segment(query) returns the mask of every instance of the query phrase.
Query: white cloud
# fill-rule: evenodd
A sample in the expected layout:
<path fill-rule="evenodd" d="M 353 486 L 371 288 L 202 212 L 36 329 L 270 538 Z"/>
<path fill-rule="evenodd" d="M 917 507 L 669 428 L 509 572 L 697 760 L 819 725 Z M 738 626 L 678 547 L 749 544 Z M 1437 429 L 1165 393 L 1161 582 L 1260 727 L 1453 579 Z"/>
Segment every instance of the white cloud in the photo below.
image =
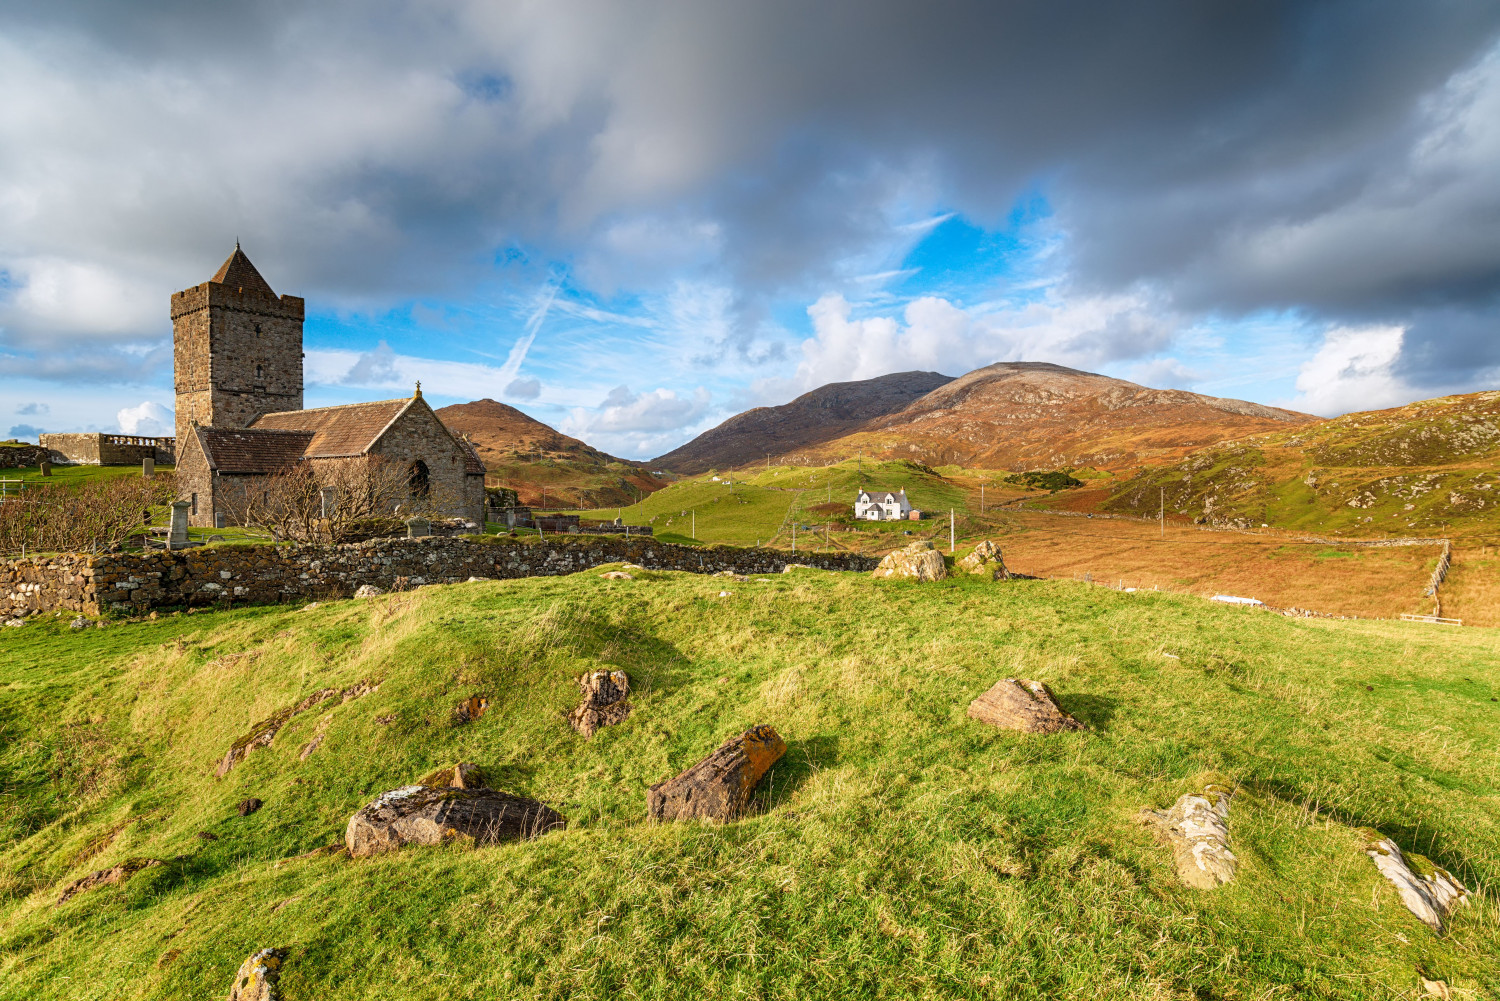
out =
<path fill-rule="evenodd" d="M 706 388 L 700 386 L 689 396 L 679 395 L 675 390 L 661 389 L 635 395 L 623 384 L 611 390 L 597 409 L 574 408 L 560 426 L 561 430 L 614 454 L 644 458 L 669 450 L 703 428 L 710 411 L 712 396 Z"/>
<path fill-rule="evenodd" d="M 1403 327 L 1382 326 L 1361 328 L 1341 327 L 1329 331 L 1316 354 L 1302 365 L 1296 382 L 1297 396 L 1290 404 L 1293 408 L 1325 416 L 1336 416 L 1347 412 L 1378 409 L 1405 404 L 1418 396 L 1396 375 L 1395 366 L 1401 352 L 1405 331 Z"/>
<path fill-rule="evenodd" d="M 174 411 L 154 401 L 144 401 L 133 407 L 127 407 L 118 411 L 117 419 L 121 432 L 128 435 L 159 436 L 174 434 Z"/>
<path fill-rule="evenodd" d="M 1179 328 L 1179 319 L 1142 296 L 1079 297 L 1022 304 L 996 304 L 969 310 L 940 297 L 920 297 L 907 305 L 899 318 L 882 314 L 855 319 L 853 306 L 839 293 L 826 294 L 808 308 L 815 334 L 801 344 L 802 357 L 791 388 L 801 392 L 831 382 L 865 379 L 903 370 L 929 370 L 956 375 L 1003 360 L 1048 361 L 1095 371 L 1108 362 L 1152 354 L 1166 347 Z"/>
<path fill-rule="evenodd" d="M 505 393 L 507 397 L 520 400 L 535 400 L 541 395 L 541 382 L 534 378 L 517 378 L 506 386 Z"/>

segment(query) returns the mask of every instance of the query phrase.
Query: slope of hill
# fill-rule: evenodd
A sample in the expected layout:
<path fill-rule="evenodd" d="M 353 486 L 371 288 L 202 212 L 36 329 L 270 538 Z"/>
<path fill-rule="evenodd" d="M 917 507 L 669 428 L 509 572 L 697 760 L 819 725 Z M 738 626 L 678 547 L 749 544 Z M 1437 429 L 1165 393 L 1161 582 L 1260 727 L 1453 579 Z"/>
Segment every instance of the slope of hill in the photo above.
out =
<path fill-rule="evenodd" d="M 1211 523 L 1244 526 L 1261 524 L 1357 534 L 1469 534 L 1500 531 L 1500 392 L 1491 391 L 1422 401 L 1389 410 L 1355 413 L 1308 427 L 1248 437 L 1199 450 L 1172 465 L 1142 471 L 1102 504 L 1106 510 L 1155 515 L 1164 496 L 1168 512 Z"/>
<path fill-rule="evenodd" d="M 0 631 L 0 998 L 153 999 L 226 996 L 240 962 L 261 948 L 285 948 L 278 995 L 288 1001 L 322 998 L 1066 998 L 1418 997 L 1422 978 L 1446 981 L 1456 997 L 1491 996 L 1500 985 L 1500 923 L 1492 894 L 1478 891 L 1439 937 L 1413 918 L 1364 852 L 1367 826 L 1428 857 L 1475 891 L 1495 884 L 1500 850 L 1493 757 L 1472 752 L 1500 741 L 1500 653 L 1484 631 L 1286 619 L 1164 594 L 1126 594 L 1073 582 L 906 584 L 804 570 L 742 583 L 674 572 L 605 581 L 598 574 L 435 587 L 368 600 L 199 613 L 71 633 L 64 618 Z M 381 794 L 462 759 L 480 765 L 494 787 L 550 803 L 569 823 L 530 842 L 412 848 L 353 862 L 322 847 L 341 842 L 349 815 Z M 648 822 L 645 787 L 693 764 L 730 736 L 765 722 L 789 744 L 745 817 L 723 824 Z M 1227 825 L 1240 868 L 1233 882 L 1209 892 L 1183 887 L 1171 856 L 1137 817 L 1211 781 L 1237 786 Z M 1002 732 L 964 716 L 967 703 L 1020 664 L 1089 729 L 1046 736 Z M 567 727 L 579 672 L 606 667 L 630 673 L 632 714 L 587 739 Z M 212 773 L 230 745 L 282 711 L 368 681 L 374 691 L 296 714 L 220 780 Z M 163 862 L 57 903 L 70 881 L 136 858 Z M 492 704 L 478 721 L 450 726 L 453 705 L 481 692 Z M 264 805 L 242 817 L 235 805 L 252 796 Z"/>
<path fill-rule="evenodd" d="M 435 412 L 450 430 L 470 438 L 487 467 L 487 485 L 516 489 L 522 504 L 553 507 L 576 506 L 589 508 L 630 503 L 666 484 L 641 464 L 617 458 L 562 433 L 512 407 L 491 399 L 443 407 Z"/>
<path fill-rule="evenodd" d="M 861 429 L 818 450 L 816 456 L 864 454 L 892 458 L 910 458 L 928 464 L 1023 470 L 1092 466 L 1113 470 L 1178 458 L 1197 447 L 1250 434 L 1318 422 L 1320 418 L 1243 401 L 1217 398 L 1182 391 L 1149 389 L 1129 382 L 1045 363 L 1001 363 L 978 369 L 929 393 L 895 413 L 867 422 Z"/>
<path fill-rule="evenodd" d="M 712 469 L 737 468 L 773 456 L 804 451 L 849 434 L 875 419 L 898 411 L 953 379 L 935 372 L 903 372 L 861 381 L 828 384 L 778 407 L 753 407 L 653 461 L 653 465 L 688 475 Z"/>

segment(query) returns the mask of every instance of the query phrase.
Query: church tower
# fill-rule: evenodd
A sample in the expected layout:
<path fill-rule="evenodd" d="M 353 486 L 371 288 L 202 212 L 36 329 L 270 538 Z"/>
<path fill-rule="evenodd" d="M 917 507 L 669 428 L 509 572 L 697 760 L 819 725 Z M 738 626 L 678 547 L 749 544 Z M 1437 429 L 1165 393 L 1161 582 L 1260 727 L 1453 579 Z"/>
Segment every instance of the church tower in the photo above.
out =
<path fill-rule="evenodd" d="M 177 443 L 182 449 L 193 424 L 243 429 L 262 414 L 303 409 L 303 337 L 304 299 L 288 295 L 277 296 L 238 245 L 211 280 L 171 295 L 171 317 L 173 321 Z"/>

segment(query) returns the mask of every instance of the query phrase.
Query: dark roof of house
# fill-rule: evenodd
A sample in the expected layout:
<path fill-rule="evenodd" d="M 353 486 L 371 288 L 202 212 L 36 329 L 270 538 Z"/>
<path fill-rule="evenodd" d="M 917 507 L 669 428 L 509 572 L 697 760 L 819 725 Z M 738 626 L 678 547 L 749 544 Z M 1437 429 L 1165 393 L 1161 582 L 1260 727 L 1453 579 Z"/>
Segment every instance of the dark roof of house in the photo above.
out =
<path fill-rule="evenodd" d="M 237 243 L 234 251 L 215 274 L 211 281 L 233 287 L 261 292 L 274 297 L 275 293 L 266 281 L 242 251 Z"/>
<path fill-rule="evenodd" d="M 904 487 L 900 490 L 892 490 L 872 488 L 863 488 L 859 491 L 872 497 L 883 497 L 888 494 L 896 497 L 905 498 Z"/>
<path fill-rule="evenodd" d="M 309 458 L 321 458 L 362 455 L 371 447 L 381 434 L 414 398 L 401 399 L 267 414 L 258 418 L 251 427 L 258 429 L 294 430 L 310 432 L 311 441 L 304 454 Z"/>
<path fill-rule="evenodd" d="M 212 427 L 196 427 L 195 431 L 210 469 L 224 473 L 269 474 L 288 468 L 300 459 L 313 436 L 311 432 L 299 430 L 235 429 Z"/>

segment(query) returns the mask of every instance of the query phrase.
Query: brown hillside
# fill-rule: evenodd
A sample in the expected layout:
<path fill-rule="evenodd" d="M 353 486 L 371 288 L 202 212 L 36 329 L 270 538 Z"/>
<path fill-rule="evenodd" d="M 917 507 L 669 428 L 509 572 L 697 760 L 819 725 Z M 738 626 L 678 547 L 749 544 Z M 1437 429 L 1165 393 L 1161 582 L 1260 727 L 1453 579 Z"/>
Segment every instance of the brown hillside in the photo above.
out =
<path fill-rule="evenodd" d="M 486 485 L 515 489 L 522 504 L 554 508 L 593 508 L 630 504 L 667 483 L 651 475 L 642 464 L 616 458 L 534 419 L 515 408 L 490 399 L 444 407 L 435 412 L 450 430 L 465 436 L 474 444 L 487 468 Z"/>
<path fill-rule="evenodd" d="M 932 465 L 955 464 L 978 468 L 1047 469 L 1089 466 L 1115 470 L 1175 460 L 1193 449 L 1233 438 L 1319 422 L 1321 418 L 1237 400 L 1223 399 L 1176 390 L 1158 390 L 1117 379 L 1045 363 L 1014 362 L 991 365 L 944 384 L 895 413 L 867 422 L 859 430 L 814 450 L 813 458 L 852 456 L 857 449 L 873 457 L 913 459 Z"/>
<path fill-rule="evenodd" d="M 652 460 L 652 465 L 691 475 L 713 468 L 735 468 L 764 458 L 767 453 L 778 455 L 803 451 L 836 440 L 867 425 L 871 420 L 893 414 L 953 379 L 935 372 L 904 372 L 868 380 L 828 384 L 780 406 L 755 408 L 737 415 L 673 451 Z"/>

